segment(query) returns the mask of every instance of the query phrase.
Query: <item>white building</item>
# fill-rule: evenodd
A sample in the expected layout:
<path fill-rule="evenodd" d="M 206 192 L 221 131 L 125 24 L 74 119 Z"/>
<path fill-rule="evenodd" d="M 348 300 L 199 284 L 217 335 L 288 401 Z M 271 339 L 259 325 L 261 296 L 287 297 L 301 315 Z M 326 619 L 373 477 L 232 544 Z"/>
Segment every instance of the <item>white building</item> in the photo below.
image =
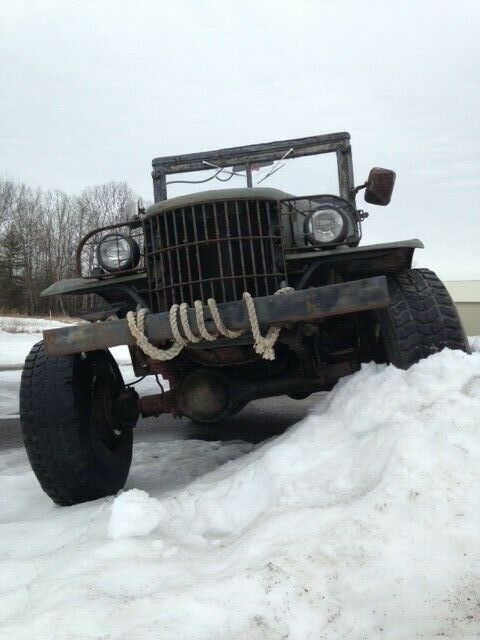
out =
<path fill-rule="evenodd" d="M 480 280 L 467 280 L 463 281 L 454 281 L 444 282 L 456 305 L 463 322 L 467 335 L 480 335 Z"/>

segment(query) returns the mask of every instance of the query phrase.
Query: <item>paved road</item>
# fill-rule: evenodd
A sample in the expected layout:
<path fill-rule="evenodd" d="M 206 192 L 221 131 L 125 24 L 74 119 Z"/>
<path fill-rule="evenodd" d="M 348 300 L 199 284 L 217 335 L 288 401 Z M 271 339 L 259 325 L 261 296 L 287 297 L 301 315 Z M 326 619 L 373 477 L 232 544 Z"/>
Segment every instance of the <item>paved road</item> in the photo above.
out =
<path fill-rule="evenodd" d="M 252 402 L 237 415 L 207 428 L 196 425 L 187 419 L 174 419 L 170 416 L 162 416 L 158 418 L 149 418 L 140 420 L 135 430 L 135 438 L 139 440 L 146 440 L 150 438 L 160 438 L 169 440 L 173 438 L 213 440 L 232 440 L 239 439 L 256 443 L 283 432 L 287 427 L 302 419 L 316 403 L 321 398 L 322 394 L 315 394 L 305 400 L 299 401 L 293 400 L 287 397 L 274 398 Z M 16 447 L 21 446 L 20 426 L 18 418 L 0 419 L 0 449 Z"/>

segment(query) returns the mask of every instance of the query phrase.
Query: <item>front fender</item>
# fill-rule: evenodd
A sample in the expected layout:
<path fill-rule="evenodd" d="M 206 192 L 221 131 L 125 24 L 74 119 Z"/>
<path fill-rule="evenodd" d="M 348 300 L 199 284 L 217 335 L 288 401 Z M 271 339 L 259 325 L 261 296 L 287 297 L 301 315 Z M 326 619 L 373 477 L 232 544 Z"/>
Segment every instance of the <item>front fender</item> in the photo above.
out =
<path fill-rule="evenodd" d="M 322 251 L 293 252 L 286 255 L 287 271 L 303 272 L 296 288 L 302 288 L 308 285 L 317 270 L 334 269 L 343 275 L 346 279 L 350 279 L 395 273 L 411 268 L 414 250 L 425 246 L 419 239 L 410 239 L 410 240 L 354 247 L 341 247 L 332 250 Z"/>
<path fill-rule="evenodd" d="M 43 297 L 58 295 L 89 294 L 96 293 L 101 295 L 108 291 L 125 285 L 129 286 L 140 287 L 146 279 L 146 273 L 136 273 L 131 275 L 102 278 L 74 278 L 61 280 L 56 282 L 51 285 L 39 294 Z"/>

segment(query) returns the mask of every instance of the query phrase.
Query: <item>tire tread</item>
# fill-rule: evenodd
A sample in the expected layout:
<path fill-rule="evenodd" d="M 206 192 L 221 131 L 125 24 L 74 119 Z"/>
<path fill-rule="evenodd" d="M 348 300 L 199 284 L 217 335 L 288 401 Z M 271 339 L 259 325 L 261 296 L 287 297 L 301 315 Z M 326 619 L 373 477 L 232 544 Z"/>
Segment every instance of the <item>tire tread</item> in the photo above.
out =
<path fill-rule="evenodd" d="M 455 306 L 446 288 L 433 271 L 423 269 L 410 269 L 389 278 L 389 284 L 391 303 L 387 310 L 380 312 L 380 323 L 383 329 L 390 361 L 401 368 L 407 368 L 419 360 L 445 348 L 457 349 L 469 352 L 469 345 L 462 324 Z"/>
<path fill-rule="evenodd" d="M 131 458 L 131 448 L 124 453 L 125 461 L 121 461 L 117 472 L 108 477 L 95 457 L 83 432 L 74 388 L 78 381 L 75 375 L 75 356 L 48 357 L 42 341 L 33 346 L 25 361 L 20 387 L 20 417 L 23 440 L 31 466 L 43 490 L 57 504 L 70 505 L 116 493 L 123 485 L 127 476 Z"/>

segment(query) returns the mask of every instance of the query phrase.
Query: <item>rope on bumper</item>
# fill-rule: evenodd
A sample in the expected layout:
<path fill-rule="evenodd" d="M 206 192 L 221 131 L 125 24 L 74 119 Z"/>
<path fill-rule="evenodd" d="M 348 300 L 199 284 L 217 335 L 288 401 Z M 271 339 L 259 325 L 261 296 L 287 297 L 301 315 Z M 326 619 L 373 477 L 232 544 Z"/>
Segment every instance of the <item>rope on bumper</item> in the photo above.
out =
<path fill-rule="evenodd" d="M 241 336 L 245 332 L 241 330 L 231 330 L 225 327 L 220 315 L 216 301 L 211 297 L 207 302 L 216 329 L 216 333 L 209 333 L 206 328 L 203 303 L 197 299 L 194 303 L 194 307 L 197 326 L 201 337 L 195 336 L 192 331 L 188 319 L 188 307 L 186 303 L 172 305 L 169 311 L 169 322 L 174 339 L 172 345 L 165 350 L 152 345 L 145 334 L 145 317 L 150 311 L 144 307 L 137 312 L 129 311 L 126 316 L 129 329 L 136 342 L 137 346 L 148 356 L 155 360 L 164 361 L 170 360 L 176 357 L 188 343 L 196 343 L 203 339 L 210 342 L 216 340 L 220 334 L 227 338 L 233 339 Z M 243 292 L 243 299 L 246 305 L 254 341 L 254 349 L 256 353 L 266 360 L 275 360 L 274 346 L 282 328 L 277 325 L 270 326 L 265 336 L 261 335 L 253 297 L 247 292 Z M 284 287 L 276 291 L 274 295 L 294 292 L 293 287 Z M 180 320 L 185 337 L 181 335 L 178 324 L 178 315 Z"/>

